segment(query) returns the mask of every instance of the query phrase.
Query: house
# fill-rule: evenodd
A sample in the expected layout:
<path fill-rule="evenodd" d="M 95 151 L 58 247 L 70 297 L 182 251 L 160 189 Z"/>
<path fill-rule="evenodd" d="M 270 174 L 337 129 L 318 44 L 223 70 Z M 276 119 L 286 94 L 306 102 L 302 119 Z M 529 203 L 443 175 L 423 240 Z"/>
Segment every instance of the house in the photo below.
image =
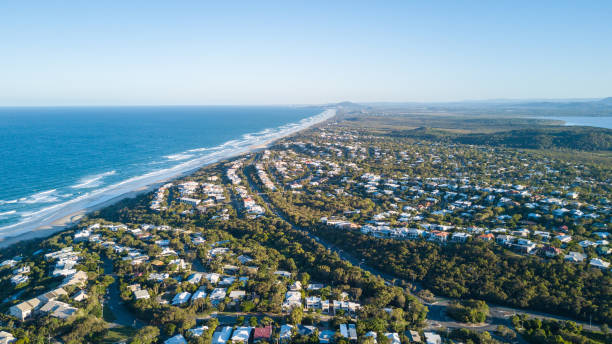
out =
<path fill-rule="evenodd" d="M 24 266 L 14 270 L 13 271 L 14 274 L 26 274 L 30 272 L 30 266 L 26 265 Z"/>
<path fill-rule="evenodd" d="M 307 290 L 312 291 L 320 290 L 320 289 L 324 288 L 324 285 L 322 284 L 308 284 L 307 289 Z"/>
<path fill-rule="evenodd" d="M 230 299 L 235 301 L 243 298 L 246 296 L 246 292 L 243 290 L 232 290 L 229 294 L 228 296 Z"/>
<path fill-rule="evenodd" d="M 525 253 L 531 253 L 536 248 L 536 244 L 533 241 L 521 238 L 519 238 L 513 246 L 515 248 L 519 251 Z"/>
<path fill-rule="evenodd" d="M 277 270 L 279 271 L 275 271 L 274 274 L 277 275 L 287 278 L 289 278 L 291 277 L 291 273 L 287 271 Z"/>
<path fill-rule="evenodd" d="M 227 289 L 225 288 L 214 288 L 209 297 L 212 304 L 217 304 L 222 301 L 225 297 L 227 293 Z"/>
<path fill-rule="evenodd" d="M 331 343 L 333 340 L 335 333 L 334 331 L 330 330 L 324 330 L 319 333 L 319 343 L 326 344 Z"/>
<path fill-rule="evenodd" d="M 283 302 L 282 306 L 283 310 L 289 310 L 294 307 L 301 307 L 302 302 L 301 301 L 301 292 L 297 291 L 287 291 L 284 302 Z"/>
<path fill-rule="evenodd" d="M 224 286 L 229 286 L 233 284 L 236 280 L 236 277 L 232 276 L 225 276 L 219 283 L 219 285 Z"/>
<path fill-rule="evenodd" d="M 355 324 L 349 324 L 348 326 L 349 340 L 354 341 L 358 340 L 357 339 L 357 335 L 356 328 Z"/>
<path fill-rule="evenodd" d="M 87 273 L 83 271 L 79 271 L 65 278 L 60 286 L 62 287 L 75 285 L 78 286 L 84 286 L 88 279 Z"/>
<path fill-rule="evenodd" d="M 208 330 L 208 326 L 198 326 L 200 327 L 195 327 L 191 329 L 190 329 L 186 332 L 189 333 L 190 336 L 196 337 L 200 337 Z"/>
<path fill-rule="evenodd" d="M 62 288 L 58 288 L 36 297 L 44 303 L 54 300 L 58 299 L 61 296 L 68 296 L 67 292 Z"/>
<path fill-rule="evenodd" d="M 300 335 L 304 336 L 308 336 L 316 332 L 316 328 L 317 327 L 305 325 L 297 325 L 297 330 Z"/>
<path fill-rule="evenodd" d="M 198 299 L 202 299 L 206 298 L 206 287 L 201 287 L 195 292 L 194 292 L 191 298 L 191 302 L 193 302 Z"/>
<path fill-rule="evenodd" d="M 214 333 L 213 335 L 211 344 L 226 344 L 229 339 L 230 339 L 232 332 L 232 327 L 228 326 L 225 326 L 215 332 Z"/>
<path fill-rule="evenodd" d="M 330 314 L 330 301 L 328 300 L 321 300 L 320 304 L 320 308 L 322 312 L 322 313 L 326 314 Z"/>
<path fill-rule="evenodd" d="M 244 255 L 240 255 L 237 259 L 238 259 L 240 263 L 244 264 L 248 263 L 253 260 L 253 259 L 249 257 Z"/>
<path fill-rule="evenodd" d="M 210 283 L 214 284 L 218 283 L 221 276 L 217 273 L 208 273 L 203 277 L 206 277 L 204 278 L 210 282 Z"/>
<path fill-rule="evenodd" d="M 33 311 L 37 309 L 41 305 L 42 301 L 36 298 L 28 300 L 13 306 L 9 308 L 9 314 L 23 321 L 25 319 L 31 315 Z"/>
<path fill-rule="evenodd" d="M 10 278 L 11 283 L 15 285 L 20 285 L 18 284 L 26 283 L 29 279 L 29 277 L 28 276 L 19 274 L 20 275 L 16 275 Z"/>
<path fill-rule="evenodd" d="M 253 327 L 242 326 L 241 327 L 237 327 L 234 331 L 231 338 L 231 342 L 234 343 L 242 343 L 246 344 L 250 341 L 251 334 Z"/>
<path fill-rule="evenodd" d="M 178 334 L 164 341 L 164 344 L 187 344 L 187 340 L 182 336 L 184 335 Z"/>
<path fill-rule="evenodd" d="M 597 246 L 597 244 L 596 243 L 589 240 L 584 240 L 578 243 L 581 247 L 586 248 L 592 246 Z"/>
<path fill-rule="evenodd" d="M 269 324 L 268 326 L 261 328 L 255 328 L 253 331 L 253 343 L 259 342 L 260 341 L 264 341 L 266 342 L 270 340 L 272 333 L 272 328 Z"/>
<path fill-rule="evenodd" d="M 158 282 L 162 282 L 166 279 L 169 278 L 169 274 L 167 273 L 150 273 L 148 277 L 148 280 L 152 280 Z"/>
<path fill-rule="evenodd" d="M 368 338 L 368 337 L 373 339 L 374 343 L 377 343 L 377 333 L 373 331 L 370 331 L 368 332 L 363 336 L 367 338 Z"/>
<path fill-rule="evenodd" d="M 454 242 L 461 243 L 465 243 L 470 236 L 471 238 L 471 235 L 466 233 L 460 232 L 456 232 L 452 234 L 451 240 Z"/>
<path fill-rule="evenodd" d="M 201 201 L 200 199 L 196 199 L 187 197 L 182 197 L 178 200 L 182 203 L 184 203 L 193 206 L 197 206 Z"/>
<path fill-rule="evenodd" d="M 395 333 L 387 333 L 383 334 L 389 339 L 390 344 L 401 344 L 400 337 L 399 339 L 399 334 L 394 332 Z"/>
<path fill-rule="evenodd" d="M 16 342 L 17 339 L 10 333 L 5 331 L 0 331 L 0 344 L 10 344 Z"/>
<path fill-rule="evenodd" d="M 590 265 L 601 269 L 605 269 L 609 268 L 610 264 L 610 263 L 598 258 L 592 258 L 589 263 Z"/>
<path fill-rule="evenodd" d="M 38 310 L 43 313 L 49 314 L 50 316 L 62 319 L 67 319 L 78 311 L 78 309 L 70 306 L 71 305 L 58 301 L 54 300 L 48 302 Z"/>
<path fill-rule="evenodd" d="M 551 257 L 549 258 L 555 257 L 561 254 L 562 252 L 562 250 L 558 248 L 550 246 L 544 246 L 542 249 L 542 251 L 546 257 Z"/>
<path fill-rule="evenodd" d="M 149 299 L 150 297 L 150 296 L 147 290 L 145 289 L 134 290 L 133 295 L 135 300 L 145 299 Z"/>
<path fill-rule="evenodd" d="M 91 231 L 86 229 L 82 229 L 84 230 L 77 231 L 74 235 L 73 241 L 76 243 L 76 242 L 87 241 L 91 234 Z"/>
<path fill-rule="evenodd" d="M 565 255 L 564 260 L 574 262 L 581 262 L 588 257 L 586 255 L 578 252 L 569 252 L 569 254 Z"/>
<path fill-rule="evenodd" d="M 349 334 L 348 333 L 348 329 L 347 324 L 340 324 L 340 335 L 345 338 L 348 338 Z"/>
<path fill-rule="evenodd" d="M 407 232 L 407 238 L 413 240 L 421 238 L 425 232 L 422 230 L 414 228 L 410 228 Z"/>
<path fill-rule="evenodd" d="M 88 297 L 87 293 L 83 290 L 79 290 L 76 294 L 72 296 L 72 300 L 79 302 L 82 301 L 86 300 Z"/>
<path fill-rule="evenodd" d="M 354 315 L 355 315 L 357 311 L 361 308 L 360 304 L 352 302 L 334 300 L 333 303 L 333 315 L 334 315 L 340 310 L 342 310 L 345 314 Z"/>
<path fill-rule="evenodd" d="M 410 330 L 406 332 L 406 334 L 407 338 L 413 343 L 419 343 L 421 342 L 421 338 L 418 332 L 413 330 Z"/>
<path fill-rule="evenodd" d="M 293 331 L 292 333 L 294 327 L 292 325 L 284 324 L 280 326 L 279 335 L 280 342 L 284 343 L 288 343 L 291 339 L 293 335 Z"/>
<path fill-rule="evenodd" d="M 438 231 L 432 231 L 430 234 L 428 241 L 429 240 L 430 241 L 442 243 L 446 242 L 449 235 L 449 233 L 448 232 Z"/>
<path fill-rule="evenodd" d="M 431 332 L 424 332 L 425 337 L 426 339 L 426 343 L 429 344 L 441 344 L 442 342 L 441 336 L 435 333 Z"/>
<path fill-rule="evenodd" d="M 190 275 L 186 281 L 187 282 L 193 284 L 199 284 L 202 278 L 203 278 L 203 274 L 201 273 L 194 273 Z"/>
<path fill-rule="evenodd" d="M 13 259 L 7 259 L 9 260 L 5 260 L 0 263 L 0 267 L 2 267 L 7 266 L 12 267 L 17 264 L 17 261 Z"/>
<path fill-rule="evenodd" d="M 505 235 L 501 234 L 503 235 L 498 235 L 496 238 L 496 242 L 499 244 L 503 245 L 507 245 L 511 243 L 514 239 L 514 237 L 510 235 Z"/>
<path fill-rule="evenodd" d="M 308 310 L 312 310 L 321 309 L 321 298 L 317 296 L 308 296 L 310 297 L 306 297 L 305 304 L 305 308 Z"/>
<path fill-rule="evenodd" d="M 569 235 L 562 234 L 560 235 L 555 236 L 555 239 L 559 240 L 562 243 L 568 243 L 572 241 L 572 237 Z"/>
<path fill-rule="evenodd" d="M 191 293 L 187 292 L 183 292 L 176 294 L 172 301 L 172 305 L 178 306 L 176 305 L 181 305 L 188 302 L 191 297 Z"/>
<path fill-rule="evenodd" d="M 478 239 L 486 241 L 492 241 L 496 238 L 495 237 L 492 233 L 486 233 L 488 234 L 483 234 L 479 236 L 478 235 Z"/>

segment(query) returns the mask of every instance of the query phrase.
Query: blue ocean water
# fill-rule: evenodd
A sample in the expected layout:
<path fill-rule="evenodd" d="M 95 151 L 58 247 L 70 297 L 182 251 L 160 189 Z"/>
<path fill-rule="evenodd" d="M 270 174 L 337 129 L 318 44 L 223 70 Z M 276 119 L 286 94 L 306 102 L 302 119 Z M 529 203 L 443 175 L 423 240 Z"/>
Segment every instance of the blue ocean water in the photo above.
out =
<path fill-rule="evenodd" d="M 203 107 L 110 107 L 0 108 L 0 236 L 14 235 L 26 229 L 40 225 L 70 211 L 74 211 L 156 180 L 162 179 L 245 150 L 252 146 L 297 130 L 328 117 L 321 107 L 245 107 L 207 106 Z"/>

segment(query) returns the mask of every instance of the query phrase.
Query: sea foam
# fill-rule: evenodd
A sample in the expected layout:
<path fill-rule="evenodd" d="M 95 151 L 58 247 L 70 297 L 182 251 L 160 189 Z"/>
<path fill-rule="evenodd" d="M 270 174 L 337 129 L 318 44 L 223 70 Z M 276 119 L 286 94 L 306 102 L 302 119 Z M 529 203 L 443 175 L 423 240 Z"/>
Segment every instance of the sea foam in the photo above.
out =
<path fill-rule="evenodd" d="M 71 188 L 76 189 L 92 188 L 100 186 L 102 183 L 102 181 L 105 177 L 114 175 L 117 171 L 113 170 L 112 171 L 106 172 L 99 174 L 82 178 L 79 182 L 78 184 L 71 186 Z"/>
<path fill-rule="evenodd" d="M 35 229 L 72 214 L 104 203 L 135 190 L 160 183 L 195 170 L 205 165 L 245 153 L 251 150 L 256 146 L 260 146 L 332 118 L 336 113 L 336 109 L 327 109 L 319 114 L 301 120 L 297 122 L 244 135 L 239 139 L 228 141 L 220 145 L 202 150 L 208 152 L 187 161 L 182 161 L 171 167 L 153 171 L 106 186 L 86 192 L 64 202 L 49 206 L 34 212 L 21 213 L 21 221 L 0 228 L 0 238 L 18 235 Z M 32 195 L 22 201 L 45 202 L 67 195 L 58 195 L 54 189 Z M 75 186 L 93 185 L 115 171 L 105 172 L 105 173 L 87 178 Z M 172 155 L 186 155 L 195 151 L 191 150 L 184 152 L 180 152 Z"/>

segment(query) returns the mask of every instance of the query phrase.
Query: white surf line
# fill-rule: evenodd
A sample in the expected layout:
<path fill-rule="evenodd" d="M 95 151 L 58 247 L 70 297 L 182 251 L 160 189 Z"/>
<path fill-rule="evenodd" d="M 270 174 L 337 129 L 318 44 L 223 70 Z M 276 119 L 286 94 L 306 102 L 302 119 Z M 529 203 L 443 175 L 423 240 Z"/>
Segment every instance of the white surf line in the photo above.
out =
<path fill-rule="evenodd" d="M 174 178 L 207 165 L 251 151 L 253 146 L 260 146 L 271 141 L 274 141 L 302 130 L 331 118 L 336 115 L 336 109 L 327 109 L 319 114 L 303 119 L 298 122 L 280 126 L 276 130 L 266 129 L 256 133 L 244 134 L 242 139 L 229 141 L 217 146 L 219 150 L 209 154 L 184 162 L 172 167 L 151 172 L 127 179 L 123 181 L 103 188 L 86 193 L 69 201 L 53 205 L 30 214 L 28 218 L 20 222 L 0 228 L 0 238 L 19 235 L 52 223 L 69 215 L 98 205 L 133 191 Z"/>

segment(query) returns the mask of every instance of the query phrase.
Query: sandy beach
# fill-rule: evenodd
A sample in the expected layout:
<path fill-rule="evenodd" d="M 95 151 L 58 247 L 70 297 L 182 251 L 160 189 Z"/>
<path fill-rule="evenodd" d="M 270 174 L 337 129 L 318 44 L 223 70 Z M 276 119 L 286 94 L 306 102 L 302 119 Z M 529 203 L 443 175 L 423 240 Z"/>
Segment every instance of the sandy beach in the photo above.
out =
<path fill-rule="evenodd" d="M 184 169 L 179 165 L 173 172 L 170 168 L 163 174 L 138 177 L 133 182 L 127 181 L 120 186 L 115 186 L 115 193 L 108 196 L 102 193 L 95 200 L 87 200 L 87 204 L 81 207 L 78 203 L 73 204 L 62 213 L 58 212 L 50 221 L 30 228 L 15 228 L 16 235 L 6 234 L 0 238 L 0 248 L 9 246 L 21 241 L 47 237 L 51 235 L 76 225 L 86 215 L 128 198 L 133 198 L 141 194 L 152 191 L 164 183 L 188 175 L 205 166 L 245 154 L 265 149 L 278 140 L 287 136 L 311 127 L 333 117 L 337 111 L 331 109 L 331 114 L 327 111 L 314 117 L 322 116 L 317 120 L 300 127 L 292 128 L 277 134 L 274 138 L 234 150 L 230 152 L 220 152 L 202 161 L 195 160 L 183 164 Z"/>
<path fill-rule="evenodd" d="M 157 188 L 162 182 L 158 182 L 152 185 L 120 195 L 91 207 L 86 208 L 75 212 L 53 221 L 50 224 L 41 226 L 31 231 L 15 236 L 0 238 L 0 248 L 7 247 L 18 242 L 28 240 L 39 238 L 44 238 L 67 229 L 79 223 L 80 220 L 86 215 L 92 212 L 99 210 L 128 198 L 133 198 L 141 194 L 149 192 Z"/>

